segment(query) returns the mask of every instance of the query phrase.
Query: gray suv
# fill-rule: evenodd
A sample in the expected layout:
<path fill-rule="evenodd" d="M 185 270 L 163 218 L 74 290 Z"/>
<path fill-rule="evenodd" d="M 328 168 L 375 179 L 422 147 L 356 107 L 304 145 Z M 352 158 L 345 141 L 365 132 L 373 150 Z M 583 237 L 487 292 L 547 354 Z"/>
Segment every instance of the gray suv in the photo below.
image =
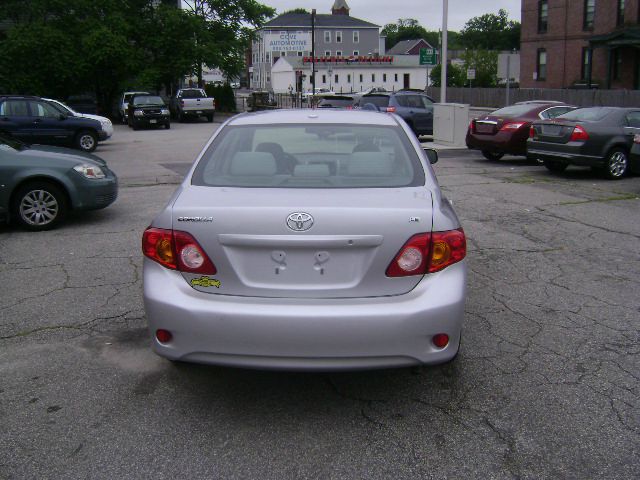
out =
<path fill-rule="evenodd" d="M 379 93 L 368 94 L 361 97 L 359 104 L 360 109 L 373 110 L 390 112 L 395 113 L 402 117 L 416 135 L 433 135 L 433 99 L 421 92 L 406 90 L 402 90 L 397 92 Z"/>

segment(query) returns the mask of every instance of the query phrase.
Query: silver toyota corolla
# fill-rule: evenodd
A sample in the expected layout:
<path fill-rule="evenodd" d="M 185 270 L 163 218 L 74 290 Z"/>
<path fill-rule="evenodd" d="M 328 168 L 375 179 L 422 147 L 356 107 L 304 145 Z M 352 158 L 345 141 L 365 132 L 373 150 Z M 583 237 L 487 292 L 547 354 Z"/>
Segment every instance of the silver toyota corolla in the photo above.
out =
<path fill-rule="evenodd" d="M 409 127 L 396 115 L 368 111 L 286 110 L 239 115 L 226 122 L 210 140 L 169 202 L 144 233 L 144 300 L 155 352 L 172 360 L 244 367 L 290 369 L 345 369 L 389 367 L 443 363 L 455 358 L 459 348 L 466 290 L 466 238 L 451 204 L 443 197 L 430 163 L 437 160 L 436 152 L 424 152 Z"/>

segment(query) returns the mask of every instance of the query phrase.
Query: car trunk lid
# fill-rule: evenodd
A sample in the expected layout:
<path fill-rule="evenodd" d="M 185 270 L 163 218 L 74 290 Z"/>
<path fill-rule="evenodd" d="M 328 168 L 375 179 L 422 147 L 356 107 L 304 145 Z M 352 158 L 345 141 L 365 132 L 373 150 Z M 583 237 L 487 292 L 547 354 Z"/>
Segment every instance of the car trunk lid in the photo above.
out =
<path fill-rule="evenodd" d="M 570 141 L 573 131 L 577 124 L 576 122 L 565 121 L 554 119 L 542 122 L 537 122 L 531 126 L 533 127 L 535 132 L 534 139 L 537 141 L 551 143 L 565 144 Z"/>
<path fill-rule="evenodd" d="M 405 242 L 416 233 L 430 232 L 432 224 L 432 193 L 423 187 L 342 189 L 278 189 L 207 187 L 191 186 L 184 190 L 173 206 L 173 229 L 191 233 L 215 265 L 218 272 L 203 281 L 201 275 L 183 273 L 184 278 L 196 289 L 207 293 L 245 296 L 319 298 L 369 297 L 403 294 L 413 289 L 420 280 L 420 276 L 386 278 L 385 271 Z"/>

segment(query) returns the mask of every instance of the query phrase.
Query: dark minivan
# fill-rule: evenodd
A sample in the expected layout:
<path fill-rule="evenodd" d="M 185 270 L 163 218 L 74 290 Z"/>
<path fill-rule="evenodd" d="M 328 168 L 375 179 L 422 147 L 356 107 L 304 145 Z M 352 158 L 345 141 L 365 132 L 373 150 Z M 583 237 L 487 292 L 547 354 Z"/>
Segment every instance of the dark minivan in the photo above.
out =
<path fill-rule="evenodd" d="M 38 144 L 72 146 L 86 152 L 91 152 L 95 150 L 99 140 L 104 140 L 108 138 L 99 121 L 86 118 L 70 116 L 62 113 L 49 103 L 39 97 L 31 96 L 6 95 L 0 97 L 0 131 L 28 144 Z"/>

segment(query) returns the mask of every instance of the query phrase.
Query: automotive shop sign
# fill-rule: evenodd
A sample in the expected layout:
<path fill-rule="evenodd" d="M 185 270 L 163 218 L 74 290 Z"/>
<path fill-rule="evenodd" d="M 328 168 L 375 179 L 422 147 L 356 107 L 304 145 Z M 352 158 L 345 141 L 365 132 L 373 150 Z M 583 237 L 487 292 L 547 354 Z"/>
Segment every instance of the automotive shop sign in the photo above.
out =
<path fill-rule="evenodd" d="M 286 52 L 311 51 L 311 32 L 281 32 L 279 33 L 275 33 L 265 34 L 265 45 L 267 51 L 276 52 Z"/>

